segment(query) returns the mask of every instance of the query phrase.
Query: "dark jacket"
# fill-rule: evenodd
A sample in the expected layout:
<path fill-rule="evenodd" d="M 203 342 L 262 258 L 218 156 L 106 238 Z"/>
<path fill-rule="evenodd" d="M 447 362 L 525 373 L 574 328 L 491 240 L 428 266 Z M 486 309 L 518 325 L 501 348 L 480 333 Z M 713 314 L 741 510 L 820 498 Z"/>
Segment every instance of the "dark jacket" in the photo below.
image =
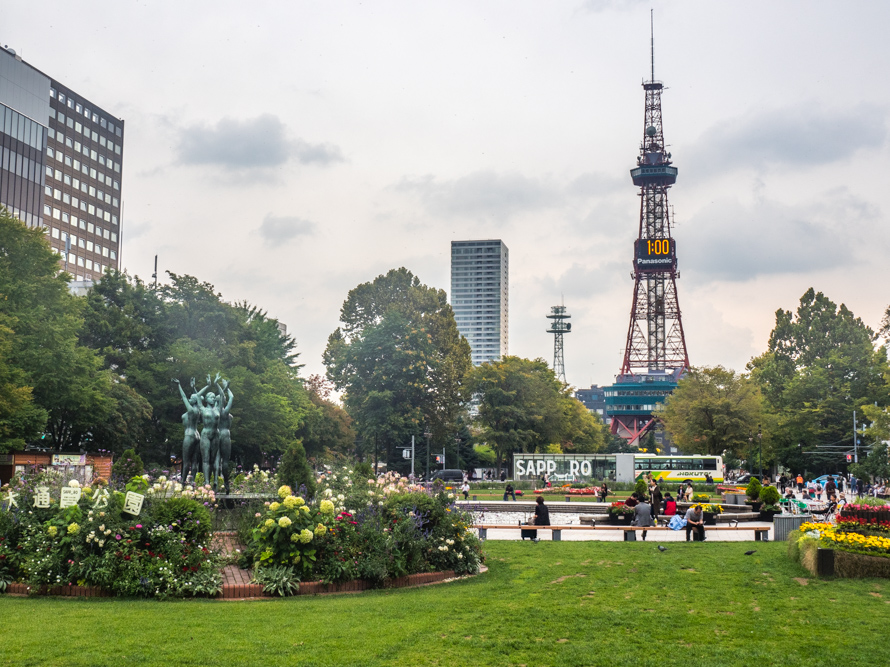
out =
<path fill-rule="evenodd" d="M 549 513 L 549 509 L 545 505 L 541 504 L 536 504 L 535 511 L 534 521 L 534 525 L 545 526 L 550 524 Z"/>

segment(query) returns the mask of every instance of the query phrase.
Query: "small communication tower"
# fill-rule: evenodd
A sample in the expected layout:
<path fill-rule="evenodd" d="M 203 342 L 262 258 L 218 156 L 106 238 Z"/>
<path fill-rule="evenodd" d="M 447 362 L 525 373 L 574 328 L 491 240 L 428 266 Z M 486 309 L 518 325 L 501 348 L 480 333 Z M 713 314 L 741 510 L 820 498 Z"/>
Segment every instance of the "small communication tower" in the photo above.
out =
<path fill-rule="evenodd" d="M 551 313 L 545 317 L 553 321 L 546 332 L 554 334 L 554 358 L 553 367 L 556 377 L 564 384 L 566 384 L 566 379 L 564 357 L 563 335 L 571 332 L 571 323 L 567 321 L 572 316 L 566 313 L 566 307 L 562 305 L 551 307 Z"/>

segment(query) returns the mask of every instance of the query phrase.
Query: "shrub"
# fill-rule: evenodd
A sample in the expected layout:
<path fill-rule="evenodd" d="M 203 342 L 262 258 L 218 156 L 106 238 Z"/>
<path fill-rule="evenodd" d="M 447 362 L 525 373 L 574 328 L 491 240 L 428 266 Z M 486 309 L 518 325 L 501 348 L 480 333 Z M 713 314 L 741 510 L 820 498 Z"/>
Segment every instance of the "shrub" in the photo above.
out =
<path fill-rule="evenodd" d="M 637 480 L 634 486 L 634 490 L 638 495 L 640 499 L 648 498 L 648 487 L 645 479 L 641 477 L 641 478 Z"/>
<path fill-rule="evenodd" d="M 760 481 L 756 477 L 752 477 L 749 482 L 746 488 L 746 497 L 751 500 L 758 500 L 762 486 Z"/>
<path fill-rule="evenodd" d="M 112 470 L 112 474 L 119 479 L 129 480 L 134 477 L 144 475 L 144 466 L 141 459 L 134 449 L 127 449 L 122 453 L 118 459 L 113 465 Z"/>
<path fill-rule="evenodd" d="M 312 498 L 315 494 L 315 476 L 308 463 L 302 443 L 298 441 L 290 446 L 281 459 L 278 471 L 278 480 L 280 484 L 288 485 L 296 492 L 300 492 L 301 487 L 305 487 L 305 496 Z"/>
<path fill-rule="evenodd" d="M 773 486 L 763 486 L 759 493 L 759 500 L 766 505 L 777 506 L 782 498 L 778 490 Z"/>
<path fill-rule="evenodd" d="M 209 539 L 211 530 L 211 520 L 209 512 L 203 504 L 190 498 L 175 497 L 161 503 L 157 503 L 154 507 L 154 517 L 158 524 L 169 527 L 172 531 L 181 533 L 186 540 L 204 543 Z"/>

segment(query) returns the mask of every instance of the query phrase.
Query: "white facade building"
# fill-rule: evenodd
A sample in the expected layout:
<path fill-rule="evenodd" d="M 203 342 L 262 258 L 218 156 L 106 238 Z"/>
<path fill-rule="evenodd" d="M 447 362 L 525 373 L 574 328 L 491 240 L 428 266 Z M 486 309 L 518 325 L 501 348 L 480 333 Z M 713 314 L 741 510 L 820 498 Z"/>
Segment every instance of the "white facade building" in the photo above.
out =
<path fill-rule="evenodd" d="M 508 353 L 508 275 L 508 249 L 501 240 L 451 241 L 451 302 L 459 332 L 467 339 L 471 347 L 473 364 L 478 365 L 493 360 L 497 360 Z"/>

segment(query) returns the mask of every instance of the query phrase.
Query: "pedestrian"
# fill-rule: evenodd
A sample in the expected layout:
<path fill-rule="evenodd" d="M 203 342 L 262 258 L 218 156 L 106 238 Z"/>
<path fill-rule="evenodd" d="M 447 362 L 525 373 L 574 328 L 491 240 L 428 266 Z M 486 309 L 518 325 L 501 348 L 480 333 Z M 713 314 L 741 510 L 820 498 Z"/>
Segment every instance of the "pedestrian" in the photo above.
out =
<path fill-rule="evenodd" d="M 609 490 L 607 486 L 605 479 L 600 488 L 600 502 L 606 502 L 606 499 L 609 494 Z"/>
<path fill-rule="evenodd" d="M 511 496 L 514 503 L 516 500 L 514 487 L 513 487 L 512 483 L 507 483 L 504 492 L 503 500 L 507 502 L 508 496 Z"/>
<path fill-rule="evenodd" d="M 465 500 L 467 500 L 469 495 L 470 487 L 468 481 L 465 480 L 462 485 L 460 490 L 463 494 Z"/>
<path fill-rule="evenodd" d="M 701 506 L 695 505 L 687 511 L 685 516 L 686 522 L 686 541 L 690 541 L 690 532 L 695 531 L 698 541 L 705 541 L 704 519 Z"/>
<path fill-rule="evenodd" d="M 825 485 L 825 493 L 828 500 L 831 500 L 832 496 L 837 494 L 837 487 L 835 482 L 833 478 L 829 477 Z"/>
<path fill-rule="evenodd" d="M 781 494 L 785 496 L 787 481 L 786 477 L 783 473 L 778 479 L 779 489 Z"/>
<path fill-rule="evenodd" d="M 661 511 L 663 496 L 659 487 L 658 484 L 655 483 L 650 493 L 652 513 L 653 518 L 657 519 Z"/>
<path fill-rule="evenodd" d="M 538 496 L 536 499 L 536 503 L 533 522 L 535 526 L 550 526 L 549 510 L 544 504 L 544 500 L 543 496 Z M 533 539 L 534 542 L 538 542 L 537 532 L 536 530 Z"/>
<path fill-rule="evenodd" d="M 507 476 L 506 470 L 502 470 L 500 476 L 500 481 L 505 483 Z"/>
<path fill-rule="evenodd" d="M 801 474 L 798 474 L 796 481 L 797 487 L 799 492 L 803 495 L 804 485 L 804 480 Z"/>
<path fill-rule="evenodd" d="M 851 491 L 854 496 L 858 496 L 858 480 L 855 476 L 851 476 L 850 483 L 850 487 Z"/>
<path fill-rule="evenodd" d="M 634 516 L 633 525 L 640 527 L 651 527 L 653 523 L 651 510 L 651 506 L 646 501 L 644 497 L 634 508 Z M 642 540 L 646 540 L 647 534 L 647 530 L 642 530 Z"/>

